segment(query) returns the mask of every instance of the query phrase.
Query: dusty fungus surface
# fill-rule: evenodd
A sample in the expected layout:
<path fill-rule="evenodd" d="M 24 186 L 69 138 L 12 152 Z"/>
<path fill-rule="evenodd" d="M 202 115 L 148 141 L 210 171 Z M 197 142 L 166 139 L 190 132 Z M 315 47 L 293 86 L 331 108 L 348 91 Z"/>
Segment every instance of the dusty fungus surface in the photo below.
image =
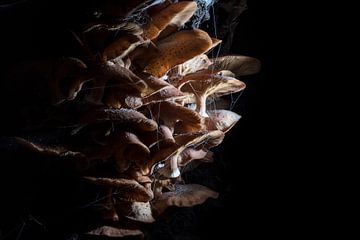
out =
<path fill-rule="evenodd" d="M 78 186 L 72 195 L 77 207 L 70 209 L 80 224 L 72 230 L 77 233 L 88 235 L 100 235 L 112 237 L 134 237 L 143 238 L 146 225 L 155 221 L 170 207 L 191 207 L 203 203 L 210 198 L 218 198 L 218 193 L 203 185 L 187 183 L 182 177 L 183 171 L 189 171 L 200 163 L 213 161 L 211 149 L 221 144 L 226 134 L 241 119 L 238 114 L 227 109 L 208 108 L 212 101 L 226 95 L 243 91 L 246 87 L 239 77 L 259 72 L 260 62 L 252 57 L 231 55 L 212 58 L 206 55 L 222 41 L 209 36 L 207 32 L 196 28 L 190 29 L 182 28 L 195 13 L 198 7 L 195 1 L 182 1 L 141 0 L 137 1 L 102 1 L 92 18 L 79 24 L 69 32 L 77 52 L 72 54 L 25 60 L 8 69 L 7 78 L 18 98 L 15 104 L 19 111 L 19 121 L 14 123 L 19 131 L 6 137 L 13 150 L 39 162 L 45 169 L 56 168 Z M 145 21 L 134 21 L 135 15 Z"/>

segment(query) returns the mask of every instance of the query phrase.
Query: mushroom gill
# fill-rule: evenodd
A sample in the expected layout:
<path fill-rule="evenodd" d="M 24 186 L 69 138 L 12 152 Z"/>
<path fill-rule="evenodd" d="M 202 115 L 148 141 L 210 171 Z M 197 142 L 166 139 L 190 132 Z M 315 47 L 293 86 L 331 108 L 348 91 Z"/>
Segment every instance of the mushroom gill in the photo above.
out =
<path fill-rule="evenodd" d="M 226 109 L 207 109 L 208 97 L 219 97 L 245 90 L 245 83 L 235 78 L 259 72 L 260 62 L 254 58 L 235 55 L 209 58 L 207 52 L 222 42 L 201 29 L 181 29 L 197 10 L 196 1 L 170 1 L 154 0 L 94 1 L 94 11 L 92 17 L 86 18 L 71 29 L 80 45 L 75 51 L 68 51 L 66 57 L 46 57 L 18 62 L 11 67 L 6 79 L 11 90 L 19 96 L 15 106 L 19 111 L 18 119 L 27 114 L 26 125 L 16 120 L 13 124 L 13 133 L 10 137 L 12 146 L 16 146 L 18 154 L 23 154 L 24 159 L 46 159 L 48 168 L 56 166 L 57 170 L 69 173 L 71 181 L 80 188 L 73 196 L 85 202 L 100 202 L 101 207 L 95 204 L 86 205 L 81 212 L 91 227 L 78 229 L 82 233 L 115 237 L 143 237 L 144 225 L 153 222 L 170 206 L 189 207 L 203 203 L 209 198 L 218 198 L 218 193 L 204 186 L 180 181 L 183 169 L 194 160 L 211 162 L 212 154 L 210 149 L 220 144 L 229 130 L 239 121 L 241 115 Z M 106 193 L 102 200 L 97 197 L 99 192 Z M 133 19 L 146 19 L 137 21 Z"/>

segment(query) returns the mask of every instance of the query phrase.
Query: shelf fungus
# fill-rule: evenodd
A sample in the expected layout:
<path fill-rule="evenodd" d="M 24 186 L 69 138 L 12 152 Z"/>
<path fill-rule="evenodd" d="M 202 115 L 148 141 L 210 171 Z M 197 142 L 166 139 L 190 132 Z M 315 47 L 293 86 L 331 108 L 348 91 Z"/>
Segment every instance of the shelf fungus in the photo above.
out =
<path fill-rule="evenodd" d="M 184 182 L 182 174 L 202 162 L 211 163 L 213 158 L 211 150 L 222 142 L 226 134 L 240 119 L 240 115 L 227 109 L 215 109 L 209 107 L 210 102 L 245 89 L 246 84 L 236 78 L 259 72 L 260 62 L 255 58 L 235 55 L 212 58 L 206 54 L 220 44 L 221 40 L 213 38 L 205 31 L 198 29 L 185 29 L 184 25 L 193 15 L 197 8 L 196 1 L 114 1 L 98 1 L 95 17 L 72 30 L 83 45 L 68 57 L 48 58 L 25 61 L 13 67 L 8 75 L 10 85 L 16 95 L 21 97 L 17 103 L 20 112 L 32 113 L 28 118 L 42 114 L 30 122 L 32 126 L 17 126 L 13 144 L 35 158 L 57 159 L 56 167 L 63 161 L 73 168 L 72 174 L 91 194 L 78 191 L 79 198 L 84 198 L 99 191 L 104 193 L 101 209 L 94 207 L 92 212 L 100 211 L 86 234 L 114 237 L 144 237 L 145 225 L 155 221 L 169 206 L 190 207 L 204 202 L 210 198 L 218 198 L 218 192 L 205 186 Z M 227 100 L 219 100 L 219 105 L 225 106 Z M 146 21 L 133 21 L 140 18 Z M 56 141 L 47 141 L 48 137 Z"/>

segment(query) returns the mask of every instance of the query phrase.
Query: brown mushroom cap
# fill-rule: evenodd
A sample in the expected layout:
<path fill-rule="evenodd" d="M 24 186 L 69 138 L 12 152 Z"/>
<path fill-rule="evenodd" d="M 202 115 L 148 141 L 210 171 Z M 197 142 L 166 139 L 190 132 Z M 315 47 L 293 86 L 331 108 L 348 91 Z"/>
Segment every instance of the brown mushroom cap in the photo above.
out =
<path fill-rule="evenodd" d="M 153 218 L 150 202 L 132 202 L 120 201 L 116 201 L 115 206 L 116 212 L 117 210 L 118 215 L 124 216 L 127 218 L 138 222 L 151 223 L 155 221 L 154 216 Z"/>
<path fill-rule="evenodd" d="M 126 90 L 121 90 L 113 88 L 108 88 L 110 89 L 107 89 L 104 95 L 103 101 L 105 105 L 111 108 L 116 108 L 118 109 L 123 108 L 127 108 L 136 109 L 142 106 L 143 104 L 140 97 L 138 93 L 130 90 L 126 92 L 124 91 Z"/>
<path fill-rule="evenodd" d="M 118 64 L 115 64 L 111 62 L 107 62 L 107 64 L 102 65 L 93 71 L 95 76 L 92 84 L 91 91 L 86 97 L 87 101 L 95 103 L 100 104 L 104 97 L 105 91 L 106 90 L 105 100 L 107 103 L 112 102 L 109 100 L 113 100 L 112 104 L 108 105 L 116 105 L 116 100 L 120 105 L 122 104 L 121 97 L 116 94 L 119 93 L 126 92 L 130 95 L 139 95 L 143 92 L 148 91 L 148 86 L 145 81 L 138 77 L 133 72 L 126 68 Z"/>
<path fill-rule="evenodd" d="M 207 130 L 214 130 L 216 129 L 224 132 L 225 133 L 227 132 L 240 120 L 241 116 L 234 112 L 227 110 L 210 110 L 206 113 L 210 116 L 207 118 L 205 118 L 205 125 Z"/>
<path fill-rule="evenodd" d="M 99 23 L 100 22 L 91 23 L 87 24 L 82 32 L 83 39 L 82 43 L 86 45 L 94 54 L 101 53 L 110 45 L 116 44 L 112 46 L 115 47 L 118 40 L 121 39 L 117 44 L 125 44 L 124 40 L 128 38 L 125 36 L 140 36 L 143 32 L 141 27 L 135 23 L 122 21 L 123 22 L 107 22 L 103 21 Z"/>
<path fill-rule="evenodd" d="M 148 158 L 150 154 L 150 150 L 147 146 L 143 144 L 135 134 L 128 132 L 122 132 L 112 137 L 114 142 L 113 145 L 115 145 L 114 154 L 115 162 L 117 171 L 121 173 L 127 170 L 133 162 L 140 166 L 144 165 L 144 163 Z"/>
<path fill-rule="evenodd" d="M 216 199 L 218 197 L 218 193 L 204 186 L 196 184 L 189 184 L 185 185 L 175 185 L 175 191 L 164 192 L 160 197 L 156 199 L 152 202 L 153 212 L 157 215 L 159 215 L 165 211 L 167 207 L 171 206 L 186 207 L 191 207 L 196 205 L 201 204 L 207 200 L 208 198 L 212 198 Z"/>
<path fill-rule="evenodd" d="M 159 130 L 161 134 L 162 134 L 164 138 L 162 140 L 163 146 L 167 146 L 175 144 L 175 140 L 173 136 L 172 132 L 170 128 L 164 125 L 160 125 Z"/>
<path fill-rule="evenodd" d="M 151 59 L 156 57 L 157 56 L 159 51 L 156 45 L 151 41 L 147 41 L 143 43 L 145 44 L 140 45 L 133 50 L 128 56 L 131 61 L 132 65 L 132 67 L 139 71 L 140 71 L 149 63 Z"/>
<path fill-rule="evenodd" d="M 86 234 L 91 235 L 104 236 L 114 238 L 133 237 L 137 237 L 135 238 L 130 238 L 133 239 L 143 239 L 144 235 L 139 229 L 129 229 L 125 227 L 120 227 L 106 226 L 102 226 L 95 229 L 93 229 L 87 232 Z"/>
<path fill-rule="evenodd" d="M 166 90 L 158 94 L 157 93 L 165 88 L 173 88 L 170 84 L 163 80 L 141 73 L 140 78 L 129 70 L 120 66 L 117 66 L 115 71 L 105 71 L 104 76 L 99 79 L 94 81 L 94 85 L 91 94 L 86 99 L 91 102 L 100 103 L 102 99 L 108 107 L 120 108 L 124 107 L 136 109 L 143 105 L 143 98 L 147 105 L 152 98 L 155 100 L 162 97 L 163 92 L 168 94 L 168 91 Z M 155 97 L 151 96 L 157 94 Z M 180 92 L 176 90 L 178 94 Z"/>
<path fill-rule="evenodd" d="M 193 170 L 202 163 L 213 163 L 214 161 L 213 157 L 214 153 L 212 151 L 208 150 L 203 158 L 199 159 L 195 159 L 187 158 L 182 160 L 183 163 L 184 161 L 184 166 L 182 167 L 182 171 L 183 173 L 188 172 Z M 192 161 L 194 160 L 199 160 L 197 161 Z M 199 151 L 201 150 L 196 150 Z"/>
<path fill-rule="evenodd" d="M 201 116 L 196 112 L 179 104 L 172 102 L 164 101 L 166 102 L 161 102 L 153 106 L 153 110 L 152 112 L 154 116 L 154 119 L 161 119 L 164 123 L 164 125 L 168 126 L 171 130 L 173 133 L 174 127 L 176 122 L 180 121 L 184 122 L 188 125 L 190 125 L 194 128 L 201 129 Z"/>
<path fill-rule="evenodd" d="M 26 139 L 19 137 L 15 137 L 14 139 L 16 143 L 23 147 L 32 153 L 38 154 L 40 158 L 41 156 L 49 157 L 60 161 L 54 161 L 53 164 L 59 164 L 66 167 L 69 171 L 73 171 L 77 174 L 81 174 L 85 173 L 89 171 L 92 172 L 98 165 L 108 158 L 110 158 L 113 153 L 112 147 L 104 146 L 99 147 L 96 145 L 92 145 L 91 147 L 80 145 L 82 146 L 74 146 L 70 149 L 68 148 L 69 146 L 58 143 L 54 144 L 46 143 L 46 144 L 37 142 L 30 139 Z"/>
<path fill-rule="evenodd" d="M 117 178 L 119 179 L 107 178 L 85 177 L 83 178 L 90 183 L 106 187 L 114 188 L 113 193 L 113 197 L 124 201 L 137 202 L 147 202 L 153 200 L 153 192 L 140 184 L 134 180 L 125 179 Z"/>
<path fill-rule="evenodd" d="M 151 114 L 153 119 L 157 121 L 162 121 L 158 132 L 153 132 L 144 136 L 144 140 L 149 147 L 156 145 L 161 148 L 174 144 L 174 140 L 173 136 L 175 124 L 178 122 L 183 122 L 185 126 L 186 126 L 194 130 L 193 132 L 201 130 L 201 122 L 202 120 L 199 114 L 194 111 L 176 103 L 167 101 L 164 101 L 157 104 L 152 105 L 151 109 L 149 108 Z"/>
<path fill-rule="evenodd" d="M 212 63 L 206 54 L 201 54 L 187 61 L 182 64 L 177 65 L 168 72 L 170 84 L 173 80 L 175 83 L 177 79 L 182 76 L 185 76 L 191 73 L 194 73 L 201 70 L 207 69 Z"/>
<path fill-rule="evenodd" d="M 190 73 L 193 73 L 201 70 L 206 69 L 210 66 L 211 62 L 207 56 L 208 55 L 202 54 L 182 64 L 181 75 L 185 76 L 186 75 Z"/>
<path fill-rule="evenodd" d="M 161 196 L 162 193 L 164 189 L 172 191 L 175 190 L 174 185 L 171 180 L 172 179 L 163 179 L 165 180 L 159 179 L 154 179 L 153 186 L 154 195 L 154 199 L 156 199 Z"/>
<path fill-rule="evenodd" d="M 114 80 L 115 84 L 116 84 L 115 87 L 117 87 L 124 90 L 131 89 L 135 89 L 141 92 L 146 90 L 148 86 L 145 80 L 140 78 L 136 75 L 130 70 L 117 64 L 113 64 L 109 62 L 105 65 L 103 65 L 99 71 L 99 74 L 104 76 L 104 77 L 109 79 Z M 114 87 L 114 86 L 110 86 L 110 87 Z"/>
<path fill-rule="evenodd" d="M 76 157 L 76 156 L 80 157 L 84 157 L 84 154 L 79 152 L 75 152 L 68 149 L 62 146 L 46 146 L 32 141 L 28 139 L 26 139 L 19 137 L 14 137 L 15 141 L 29 150 L 33 152 L 41 154 L 50 156 L 67 157 Z"/>
<path fill-rule="evenodd" d="M 178 162 L 179 166 L 185 166 L 190 162 L 193 160 L 196 160 L 205 158 L 207 156 L 208 152 L 203 149 L 187 148 L 189 149 L 187 149 L 183 151 L 178 159 Z"/>
<path fill-rule="evenodd" d="M 183 99 L 187 97 L 187 95 L 183 93 L 179 90 L 171 85 L 168 86 L 163 88 L 159 91 L 152 95 L 143 99 L 143 105 L 151 104 L 156 103 L 167 101 L 179 100 Z"/>
<path fill-rule="evenodd" d="M 117 58 L 123 58 L 126 56 L 138 46 L 142 45 L 143 44 L 147 42 L 141 37 L 137 35 L 129 34 L 124 34 L 123 36 L 118 39 L 107 46 L 102 53 L 102 57 L 104 61 L 106 61 Z"/>
<path fill-rule="evenodd" d="M 146 187 L 146 184 L 151 184 L 152 180 L 148 176 L 144 176 L 141 172 L 140 169 L 136 168 L 132 166 L 128 169 L 128 170 L 121 174 L 122 175 L 124 175 L 124 178 L 129 179 L 133 179 L 140 183 Z"/>
<path fill-rule="evenodd" d="M 144 30 L 143 37 L 147 39 L 153 39 L 157 37 L 163 29 L 164 30 L 167 26 L 174 26 L 178 28 L 188 21 L 195 12 L 197 8 L 196 2 L 188 1 L 184 1 L 172 4 L 164 8 L 159 11 L 150 13 L 151 21 L 144 26 Z"/>
<path fill-rule="evenodd" d="M 147 118 L 141 113 L 131 109 L 115 109 L 109 108 L 99 107 L 97 108 L 91 109 L 81 115 L 79 121 L 83 126 L 86 125 L 96 123 L 110 122 L 116 124 L 127 124 L 132 126 L 140 130 L 147 131 L 152 131 L 157 130 L 158 126 L 156 122 L 152 120 Z"/>
<path fill-rule="evenodd" d="M 149 64 L 144 68 L 144 72 L 148 73 L 157 77 L 161 77 L 171 68 L 190 59 L 207 51 L 212 45 L 212 41 L 208 34 L 204 31 L 197 29 L 192 30 L 188 30 L 177 32 L 162 40 L 157 44 L 159 50 L 159 54 L 149 62 Z"/>
<path fill-rule="evenodd" d="M 193 92 L 196 100 L 196 111 L 200 113 L 200 115 L 204 117 L 208 117 L 206 110 L 206 100 L 208 96 L 215 94 L 219 96 L 225 95 L 243 90 L 246 84 L 234 78 L 225 76 L 204 74 L 205 75 L 200 75 L 198 79 L 189 81 L 184 84 L 180 89 L 185 92 Z"/>
<path fill-rule="evenodd" d="M 208 69 L 204 69 L 196 72 L 186 74 L 188 75 L 177 77 L 178 78 L 175 77 L 171 79 L 171 84 L 180 89 L 187 83 L 190 81 L 200 81 L 212 78 L 218 78 L 223 76 L 226 77 L 235 77 L 233 73 L 231 71 L 225 70 L 216 70 L 208 67 Z"/>
<path fill-rule="evenodd" d="M 145 89 L 146 90 L 141 92 L 141 96 L 145 98 L 157 93 L 158 92 L 167 87 L 168 87 L 172 86 L 167 82 L 163 80 L 147 74 L 143 74 L 139 73 L 138 76 L 142 78 L 147 85 L 147 88 Z"/>
<path fill-rule="evenodd" d="M 225 56 L 216 58 L 210 60 L 214 63 L 208 67 L 211 69 L 215 71 L 224 70 L 229 70 L 235 74 L 237 76 L 242 76 L 254 74 L 258 73 L 260 70 L 261 64 L 259 60 L 255 58 L 245 56 L 237 55 L 232 55 L 228 56 Z"/>

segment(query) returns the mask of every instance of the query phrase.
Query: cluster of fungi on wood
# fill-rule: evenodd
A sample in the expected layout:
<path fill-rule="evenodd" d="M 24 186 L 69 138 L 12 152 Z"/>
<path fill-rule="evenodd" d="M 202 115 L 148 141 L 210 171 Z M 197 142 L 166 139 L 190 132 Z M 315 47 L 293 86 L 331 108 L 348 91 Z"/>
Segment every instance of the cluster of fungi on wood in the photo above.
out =
<path fill-rule="evenodd" d="M 31 60 L 18 65 L 9 75 L 14 87 L 21 85 L 35 94 L 41 102 L 42 111 L 33 119 L 27 115 L 25 134 L 14 137 L 14 141 L 32 154 L 57 158 L 67 164 L 67 170 L 82 179 L 85 184 L 105 194 L 92 211 L 100 222 L 107 223 L 88 230 L 87 234 L 103 235 L 116 237 L 127 236 L 142 236 L 141 226 L 145 223 L 151 223 L 170 206 L 189 207 L 202 203 L 209 198 L 218 198 L 218 193 L 204 186 L 193 184 L 185 184 L 181 177 L 184 167 L 197 161 L 212 162 L 212 154 L 210 149 L 220 144 L 226 134 L 240 119 L 239 115 L 228 110 L 207 110 L 209 100 L 244 90 L 245 84 L 235 77 L 253 74 L 259 71 L 260 63 L 254 58 L 236 55 L 211 58 L 205 54 L 222 42 L 199 29 L 181 29 L 197 10 L 196 1 L 149 1 L 123 1 L 120 5 L 108 0 L 98 9 L 97 19 L 71 30 L 82 52 L 81 56 L 72 56 Z M 131 21 L 130 16 L 141 13 L 149 19 L 141 24 Z M 43 141 L 39 140 L 47 131 L 52 135 L 51 140 Z M 29 85 L 24 79 L 37 79 Z M 57 135 L 59 126 L 67 126 Z"/>

